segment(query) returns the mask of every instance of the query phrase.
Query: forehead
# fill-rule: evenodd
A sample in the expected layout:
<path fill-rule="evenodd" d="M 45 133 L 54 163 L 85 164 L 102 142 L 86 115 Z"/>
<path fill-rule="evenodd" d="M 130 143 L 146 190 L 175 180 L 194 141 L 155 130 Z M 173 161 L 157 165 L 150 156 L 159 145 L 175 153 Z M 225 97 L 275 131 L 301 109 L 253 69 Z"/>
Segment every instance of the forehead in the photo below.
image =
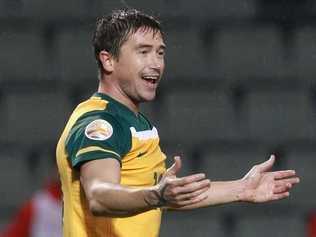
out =
<path fill-rule="evenodd" d="M 158 46 L 165 45 L 163 38 L 163 36 L 160 31 L 154 31 L 154 30 L 149 28 L 141 27 L 135 32 L 130 34 L 127 39 L 126 44 L 136 45 L 143 44 L 157 45 Z"/>

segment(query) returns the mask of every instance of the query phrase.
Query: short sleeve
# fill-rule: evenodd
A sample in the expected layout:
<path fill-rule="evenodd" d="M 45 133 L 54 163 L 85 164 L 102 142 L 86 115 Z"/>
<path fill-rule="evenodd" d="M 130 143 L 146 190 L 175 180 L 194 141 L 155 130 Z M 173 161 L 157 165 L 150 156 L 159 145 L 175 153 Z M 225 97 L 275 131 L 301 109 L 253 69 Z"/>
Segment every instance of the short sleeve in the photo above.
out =
<path fill-rule="evenodd" d="M 87 161 L 108 158 L 113 158 L 121 162 L 121 158 L 127 153 L 131 145 L 131 136 L 129 131 L 114 117 L 108 113 L 94 114 L 84 116 L 77 121 L 71 130 L 66 141 L 66 149 L 70 160 L 73 167 L 76 167 Z"/>

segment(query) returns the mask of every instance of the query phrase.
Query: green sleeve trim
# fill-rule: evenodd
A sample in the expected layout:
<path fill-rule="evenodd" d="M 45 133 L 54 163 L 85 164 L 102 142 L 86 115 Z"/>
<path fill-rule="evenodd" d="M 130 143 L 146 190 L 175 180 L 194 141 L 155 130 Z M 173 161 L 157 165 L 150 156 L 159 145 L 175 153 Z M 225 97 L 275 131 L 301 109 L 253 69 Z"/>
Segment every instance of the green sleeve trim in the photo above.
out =
<path fill-rule="evenodd" d="M 87 153 L 89 152 L 98 151 L 102 151 L 108 153 L 114 154 L 116 156 L 121 158 L 119 154 L 113 151 L 96 146 L 88 146 L 90 147 L 86 147 L 81 149 L 77 152 L 76 157 L 81 156 L 79 155 Z"/>
<path fill-rule="evenodd" d="M 72 161 L 72 166 L 76 168 L 77 167 L 81 165 L 83 163 L 89 161 L 100 159 L 108 159 L 110 158 L 118 160 L 121 166 L 121 157 L 117 156 L 112 153 L 97 151 L 90 151 L 92 152 L 85 153 L 78 156 L 73 160 Z"/>

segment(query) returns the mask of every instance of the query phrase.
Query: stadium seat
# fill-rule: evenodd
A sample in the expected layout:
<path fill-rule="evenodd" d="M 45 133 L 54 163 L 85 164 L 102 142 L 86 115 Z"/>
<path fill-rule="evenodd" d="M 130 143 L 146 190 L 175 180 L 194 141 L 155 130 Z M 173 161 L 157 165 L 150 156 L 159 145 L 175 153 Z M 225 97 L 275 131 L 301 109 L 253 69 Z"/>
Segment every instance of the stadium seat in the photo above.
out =
<path fill-rule="evenodd" d="M 163 139 L 176 143 L 183 144 L 197 144 L 211 140 L 222 139 L 226 140 L 235 139 L 239 136 L 236 131 L 236 124 L 233 106 L 228 95 L 223 91 L 209 91 L 204 89 L 198 90 L 179 89 L 174 91 L 169 91 L 165 98 L 165 106 L 162 110 L 163 114 L 160 123 L 161 132 Z"/>
<path fill-rule="evenodd" d="M 316 193 L 315 178 L 316 156 L 316 152 L 315 148 L 301 148 L 293 146 L 288 150 L 287 161 L 287 169 L 295 169 L 297 173 L 301 180 L 301 183 L 294 188 L 290 197 L 288 201 L 292 204 L 302 208 L 305 210 L 310 210 L 311 208 L 316 206 L 316 201 L 315 197 Z"/>
<path fill-rule="evenodd" d="M 161 150 L 163 151 L 167 158 L 166 159 L 166 166 L 167 168 L 171 166 L 174 162 L 174 157 L 177 156 L 181 156 L 182 166 L 178 174 L 180 176 L 188 175 L 198 171 L 194 169 L 192 162 L 192 151 L 188 146 L 184 146 L 176 143 L 166 143 L 162 140 L 160 143 Z"/>
<path fill-rule="evenodd" d="M 221 30 L 214 43 L 215 44 L 214 48 L 217 48 L 219 56 L 220 64 L 218 68 L 218 74 L 221 74 L 225 79 L 234 80 L 243 80 L 251 78 L 268 78 L 273 77 L 275 79 L 288 75 L 287 71 L 288 69 L 284 61 L 284 54 L 282 42 L 279 33 L 276 28 L 270 27 L 258 27 L 254 28 L 250 27 L 243 27 L 241 28 L 231 28 Z"/>
<path fill-rule="evenodd" d="M 34 190 L 34 185 L 32 184 L 30 174 L 27 166 L 27 162 L 25 154 L 25 150 L 17 145 L 12 146 L 1 146 L 0 163 L 0 186 L 4 188 L 1 192 L 0 206 L 15 207 L 23 202 L 27 199 Z"/>
<path fill-rule="evenodd" d="M 166 6 L 166 0 L 154 1 L 138 0 L 128 1 L 106 0 L 108 1 L 99 0 L 95 0 L 92 2 L 92 6 L 93 10 L 92 11 L 94 15 L 102 15 L 110 13 L 112 10 L 125 8 L 129 7 L 131 8 L 135 8 L 149 14 L 157 15 L 161 15 Z"/>
<path fill-rule="evenodd" d="M 43 186 L 47 180 L 51 178 L 56 176 L 57 171 L 56 156 L 56 150 L 57 138 L 55 141 L 44 144 L 37 147 L 31 147 L 34 149 L 28 149 L 28 154 L 29 162 L 33 163 L 32 162 L 36 163 L 36 165 L 32 171 L 32 183 L 34 186 L 39 188 Z M 32 161 L 32 157 L 29 156 L 35 156 Z"/>
<path fill-rule="evenodd" d="M 1 34 L 0 39 L 0 74 L 3 79 L 8 81 L 17 80 L 26 80 L 30 79 L 35 80 L 42 80 L 48 78 L 48 59 L 46 53 L 43 39 L 40 33 L 31 29 L 21 31 L 15 30 L 11 27 L 9 30 L 4 28 L 5 34 Z"/>
<path fill-rule="evenodd" d="M 203 50 L 201 37 L 199 31 L 195 28 L 182 26 L 182 29 L 171 28 L 173 29 L 166 29 L 166 33 L 165 40 L 167 45 L 166 58 L 166 70 L 164 78 L 165 78 L 171 82 L 169 78 L 177 78 L 180 80 L 184 80 L 188 79 L 192 81 L 196 80 L 199 77 L 206 77 L 210 75 L 210 72 L 205 59 L 205 54 Z"/>
<path fill-rule="evenodd" d="M 185 16 L 194 19 L 204 20 L 213 19 L 221 19 L 225 17 L 228 18 L 230 17 L 235 19 L 241 18 L 250 17 L 254 16 L 255 12 L 255 0 L 249 0 L 241 2 L 236 1 L 232 0 L 219 0 L 213 1 L 210 5 L 208 0 L 199 0 L 195 2 L 187 1 L 170 1 L 166 0 L 168 8 L 164 10 L 170 15 L 179 16 Z"/>
<path fill-rule="evenodd" d="M 207 236 L 226 237 L 225 226 L 221 221 L 221 217 L 213 215 L 206 211 L 202 213 L 202 210 L 197 211 L 183 212 L 178 212 L 166 211 L 163 216 L 161 227 L 161 231 L 159 236 L 164 237 L 174 236 L 189 237 L 205 237 Z"/>
<path fill-rule="evenodd" d="M 234 144 L 224 144 L 220 146 L 218 145 L 208 146 L 202 151 L 201 158 L 201 166 L 199 170 L 206 173 L 208 177 L 212 180 L 218 180 L 222 181 L 229 180 L 234 180 L 242 178 L 254 165 L 258 164 L 267 160 L 270 155 L 266 146 L 261 145 L 249 144 L 232 145 Z"/>
<path fill-rule="evenodd" d="M 0 130 L 2 131 L 6 131 L 7 127 L 7 123 L 6 125 L 7 120 L 5 116 L 4 116 L 6 109 L 5 101 L 4 100 L 2 96 L 0 96 L 0 114 L 3 116 L 0 116 Z M 2 134 L 2 136 L 0 133 L 0 142 L 2 137 L 3 138 L 6 135 Z"/>
<path fill-rule="evenodd" d="M 57 36 L 57 56 L 60 68 L 62 80 L 70 82 L 75 82 L 75 84 L 89 80 L 95 80 L 97 83 L 97 66 L 94 57 L 92 46 L 92 39 L 93 29 L 88 29 L 87 27 L 83 27 L 79 29 L 72 29 L 68 28 Z"/>
<path fill-rule="evenodd" d="M 234 237 L 265 237 L 269 236 L 278 237 L 299 237 L 306 236 L 305 229 L 305 221 L 303 216 L 297 215 L 289 216 L 285 215 L 275 216 L 265 216 L 263 212 L 257 216 L 251 216 L 251 215 L 243 217 L 239 217 L 237 220 L 237 226 Z"/>
<path fill-rule="evenodd" d="M 0 17 L 16 17 L 21 15 L 22 13 L 22 2 L 20 1 L 19 1 L 4 0 L 0 1 Z"/>
<path fill-rule="evenodd" d="M 72 109 L 67 93 L 60 91 L 53 92 L 53 91 L 28 91 L 24 92 L 12 92 L 6 95 L 5 96 L 4 100 L 6 104 L 5 111 L 6 129 L 1 135 L 1 140 L 8 142 L 15 142 L 25 144 L 32 144 L 34 145 L 53 141 L 57 142 L 58 137 L 59 138 Z"/>
<path fill-rule="evenodd" d="M 8 217 L 4 216 L 1 215 L 0 220 L 0 229 L 3 230 L 8 224 Z"/>
<path fill-rule="evenodd" d="M 63 20 L 68 19 L 78 18 L 84 16 L 85 10 L 88 6 L 88 1 L 82 0 L 70 0 L 66 1 L 60 0 L 50 1 L 32 0 L 23 1 L 23 16 L 30 18 L 34 18 L 44 20 L 55 20 L 57 21 L 61 19 Z"/>
<path fill-rule="evenodd" d="M 290 140 L 307 140 L 315 137 L 315 117 L 308 91 L 299 88 L 291 90 L 283 90 L 278 89 L 274 90 L 263 90 L 253 91 L 248 94 L 245 104 L 246 111 L 245 118 L 245 130 L 249 135 L 253 139 L 271 142 L 282 142 Z"/>
<path fill-rule="evenodd" d="M 298 30 L 297 35 L 297 42 L 296 49 L 295 49 L 297 53 L 297 67 L 298 73 L 297 73 L 300 79 L 308 80 L 310 81 L 314 81 L 315 77 L 316 69 L 315 65 L 316 61 L 315 55 L 316 53 L 316 43 L 315 45 L 316 30 L 312 27 L 305 27 Z"/>

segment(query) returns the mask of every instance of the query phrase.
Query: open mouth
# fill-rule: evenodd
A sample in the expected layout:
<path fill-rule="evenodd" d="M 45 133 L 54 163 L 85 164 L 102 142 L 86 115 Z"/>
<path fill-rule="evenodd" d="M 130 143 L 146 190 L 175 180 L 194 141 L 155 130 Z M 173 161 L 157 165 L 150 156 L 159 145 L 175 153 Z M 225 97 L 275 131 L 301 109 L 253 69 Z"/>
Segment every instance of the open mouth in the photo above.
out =
<path fill-rule="evenodd" d="M 153 84 L 157 84 L 159 79 L 159 75 L 144 75 L 143 74 L 142 79 L 148 82 L 149 83 Z"/>

